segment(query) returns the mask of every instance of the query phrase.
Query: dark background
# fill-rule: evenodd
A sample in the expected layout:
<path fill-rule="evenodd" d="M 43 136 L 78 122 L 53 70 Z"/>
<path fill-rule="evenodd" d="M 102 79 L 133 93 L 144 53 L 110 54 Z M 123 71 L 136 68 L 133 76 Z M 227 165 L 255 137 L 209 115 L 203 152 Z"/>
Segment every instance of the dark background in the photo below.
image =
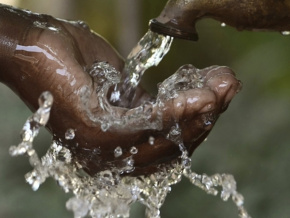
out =
<path fill-rule="evenodd" d="M 231 67 L 243 83 L 243 89 L 236 97 L 224 115 L 220 118 L 207 141 L 200 146 L 192 156 L 192 167 L 193 171 L 210 175 L 216 173 L 229 173 L 234 175 L 237 181 L 238 189 L 245 197 L 245 205 L 252 217 L 278 217 L 285 218 L 290 216 L 290 176 L 289 172 L 290 160 L 290 36 L 284 36 L 279 33 L 268 33 L 240 32 L 230 27 L 221 27 L 220 23 L 209 19 L 200 22 L 197 26 L 200 38 L 199 42 L 191 42 L 175 40 L 169 53 L 158 67 L 148 71 L 142 81 L 145 87 L 152 93 L 156 92 L 156 84 L 176 71 L 181 65 L 189 63 L 201 68 L 212 65 L 225 65 Z M 74 217 L 65 208 L 65 202 L 71 196 L 66 194 L 50 179 L 42 185 L 37 192 L 33 192 L 29 185 L 25 183 L 24 174 L 32 169 L 25 157 L 11 158 L 8 153 L 9 146 L 20 142 L 19 133 L 26 119 L 31 113 L 19 99 L 7 88 L 0 83 L 0 218 L 27 218 Z M 85 20 L 94 30 L 105 37 L 124 57 L 147 30 L 149 20 L 157 16 L 165 4 L 165 0 L 51 0 L 20 0 L 13 2 L 20 7 L 27 8 L 35 12 L 51 14 L 58 17 L 69 19 Z M 181 183 L 175 186 L 162 207 L 161 214 L 163 218 L 213 217 L 217 218 L 238 217 L 236 208 L 232 202 L 225 203 L 218 197 L 214 197 L 206 194 L 184 179 Z M 41 152 L 45 152 L 50 143 L 50 136 L 43 130 L 35 143 Z M 144 208 L 139 205 L 134 205 L 131 217 L 144 217 Z"/>

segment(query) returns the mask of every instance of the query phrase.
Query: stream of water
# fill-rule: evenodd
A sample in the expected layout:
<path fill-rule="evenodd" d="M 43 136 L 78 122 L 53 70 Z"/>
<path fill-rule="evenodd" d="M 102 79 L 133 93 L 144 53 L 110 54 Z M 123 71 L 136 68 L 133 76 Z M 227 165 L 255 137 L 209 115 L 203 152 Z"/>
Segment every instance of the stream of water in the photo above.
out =
<path fill-rule="evenodd" d="M 157 66 L 168 52 L 171 46 L 173 39 L 173 37 L 161 35 L 153 32 L 149 30 L 141 39 L 138 43 L 132 50 L 125 61 L 125 65 L 123 73 L 122 82 L 116 85 L 114 91 L 112 92 L 110 100 L 114 103 L 119 106 L 126 107 L 131 107 L 130 103 L 134 101 L 134 96 L 136 89 L 139 84 L 144 73 L 147 69 L 153 66 Z"/>
<path fill-rule="evenodd" d="M 71 192 L 75 195 L 66 204 L 67 209 L 73 211 L 75 218 L 80 218 L 88 215 L 94 218 L 107 217 L 129 217 L 130 208 L 133 203 L 138 202 L 146 206 L 146 217 L 160 218 L 160 209 L 173 185 L 179 182 L 184 177 L 188 178 L 191 183 L 209 194 L 216 195 L 220 194 L 222 200 L 232 199 L 238 209 L 240 218 L 246 218 L 250 217 L 245 209 L 243 196 L 237 192 L 236 183 L 232 175 L 224 174 L 216 174 L 212 176 L 197 174 L 191 170 L 191 160 L 181 138 L 181 128 L 177 125 L 172 127 L 167 137 L 179 147 L 181 152 L 180 161 L 176 160 L 165 166 L 159 171 L 149 176 L 127 177 L 120 177 L 121 172 L 134 170 L 134 161 L 128 158 L 126 168 L 102 171 L 92 177 L 83 170 L 81 165 L 73 161 L 71 152 L 60 141 L 54 141 L 45 155 L 40 158 L 34 149 L 33 142 L 38 133 L 40 128 L 45 126 L 49 118 L 50 109 L 53 102 L 53 96 L 48 92 L 44 92 L 39 99 L 39 109 L 26 121 L 21 134 L 22 142 L 17 146 L 11 146 L 10 155 L 15 156 L 27 154 L 30 163 L 34 169 L 25 175 L 26 181 L 31 185 L 33 190 L 37 190 L 42 183 L 49 177 L 54 178 L 65 192 Z M 134 121 L 134 127 L 141 129 L 162 129 L 161 119 L 156 119 L 153 123 L 149 122 L 146 113 L 146 104 L 140 106 L 128 116 L 119 117 L 115 114 L 106 96 L 108 89 L 114 84 L 116 88 L 111 97 L 112 101 L 121 101 L 132 98 L 145 70 L 152 66 L 157 65 L 169 50 L 172 38 L 156 34 L 149 31 L 129 56 L 126 63 L 125 71 L 126 77 L 122 79 L 120 74 L 111 66 L 103 62 L 96 63 L 90 68 L 89 72 L 99 85 L 98 96 L 98 101 L 104 116 L 96 116 L 88 110 L 89 117 L 106 132 L 110 128 L 130 128 Z M 163 104 L 165 100 L 176 97 L 176 89 L 171 86 L 181 79 L 181 73 L 185 74 L 184 71 L 178 71 L 159 86 L 159 93 L 155 104 Z M 187 83 L 178 89 L 182 90 L 203 86 L 203 80 L 199 74 L 191 69 L 188 77 L 182 76 L 182 80 L 186 79 Z M 89 93 L 88 88 L 84 86 L 79 90 L 85 107 L 89 104 L 86 100 Z M 67 129 L 65 139 L 73 139 L 75 134 L 73 129 Z M 121 157 L 123 148 L 117 146 L 114 152 L 115 157 Z M 154 145 L 154 137 L 149 137 L 149 147 Z M 138 152 L 137 147 L 132 147 L 130 151 L 132 155 Z M 130 101 L 123 103 L 128 106 Z M 121 90 L 129 90 L 124 92 Z"/>

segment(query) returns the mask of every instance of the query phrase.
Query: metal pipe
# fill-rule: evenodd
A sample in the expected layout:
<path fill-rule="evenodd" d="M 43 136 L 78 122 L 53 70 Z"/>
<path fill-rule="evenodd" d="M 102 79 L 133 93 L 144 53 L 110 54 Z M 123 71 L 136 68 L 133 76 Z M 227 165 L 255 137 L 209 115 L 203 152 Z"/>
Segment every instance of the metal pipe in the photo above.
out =
<path fill-rule="evenodd" d="M 198 35 L 195 26 L 197 21 L 203 18 L 208 17 L 227 24 L 236 28 L 239 30 L 249 30 L 253 31 L 257 30 L 268 31 L 278 31 L 284 33 L 290 32 L 290 0 L 169 0 L 160 15 L 156 18 L 150 21 L 150 29 L 155 32 L 162 34 L 184 39 L 198 41 Z"/>

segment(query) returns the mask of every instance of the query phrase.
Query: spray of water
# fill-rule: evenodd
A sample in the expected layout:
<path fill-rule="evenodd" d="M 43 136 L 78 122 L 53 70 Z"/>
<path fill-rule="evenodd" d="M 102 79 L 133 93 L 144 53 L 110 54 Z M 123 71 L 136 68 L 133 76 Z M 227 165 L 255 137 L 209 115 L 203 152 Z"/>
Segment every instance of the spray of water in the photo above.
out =
<path fill-rule="evenodd" d="M 138 202 L 146 206 L 146 217 L 160 218 L 160 208 L 164 202 L 167 195 L 171 191 L 171 186 L 179 182 L 184 175 L 192 184 L 200 188 L 209 194 L 216 195 L 220 193 L 222 200 L 232 199 L 238 209 L 240 218 L 246 218 L 250 217 L 245 209 L 243 196 L 236 189 L 236 182 L 232 175 L 220 174 L 209 176 L 205 174 L 200 175 L 191 171 L 191 162 L 181 137 L 182 131 L 177 124 L 173 126 L 166 137 L 180 147 L 181 154 L 180 158 L 160 167 L 160 171 L 148 176 L 129 177 L 119 176 L 125 172 L 132 172 L 134 168 L 134 159 L 131 157 L 139 151 L 133 145 L 130 150 L 131 155 L 124 160 L 124 165 L 100 172 L 93 176 L 89 176 L 78 162 L 73 159 L 70 151 L 65 145 L 58 141 L 53 141 L 48 151 L 43 157 L 39 158 L 33 146 L 33 141 L 41 127 L 45 126 L 48 120 L 53 98 L 49 92 L 44 92 L 39 99 L 39 108 L 25 123 L 21 134 L 22 142 L 17 146 L 11 146 L 10 155 L 15 156 L 27 154 L 33 170 L 25 175 L 27 182 L 31 185 L 33 190 L 37 190 L 42 183 L 49 177 L 54 178 L 65 192 L 72 192 L 75 196 L 67 201 L 66 207 L 73 212 L 75 218 L 81 218 L 89 215 L 94 218 L 107 217 L 129 217 L 130 208 L 133 203 Z M 97 61 L 88 71 L 97 83 L 98 101 L 99 105 L 102 110 L 102 116 L 97 116 L 88 110 L 88 96 L 90 95 L 88 87 L 84 86 L 79 91 L 85 109 L 90 119 L 105 132 L 110 128 L 129 128 L 134 124 L 134 128 L 145 129 L 162 129 L 162 119 L 157 119 L 153 122 L 148 121 L 147 103 L 138 107 L 128 115 L 117 117 L 106 97 L 110 86 L 118 84 L 121 79 L 120 73 L 107 63 Z M 148 32 L 138 45 L 136 50 L 131 53 L 126 63 L 127 76 L 123 85 L 129 87 L 129 94 L 123 93 L 127 98 L 133 93 L 140 81 L 141 76 L 147 68 L 160 62 L 169 49 L 172 39 Z M 154 104 L 161 108 L 165 101 L 177 97 L 179 91 L 203 86 L 203 79 L 199 74 L 197 69 L 190 68 L 179 70 L 160 85 L 156 102 L 148 104 Z M 73 139 L 75 134 L 73 129 L 68 129 L 64 135 L 67 140 Z M 121 147 L 117 146 L 114 152 L 114 157 L 120 157 L 123 151 Z M 117 87 L 112 95 L 115 99 L 121 100 Z M 149 137 L 149 146 L 155 146 L 154 137 Z"/>
<path fill-rule="evenodd" d="M 164 57 L 168 52 L 171 46 L 173 39 L 173 37 L 161 35 L 153 32 L 149 30 L 141 39 L 128 56 L 126 60 L 123 74 L 122 83 L 116 85 L 114 91 L 112 92 L 110 100 L 114 103 L 120 106 L 127 107 L 131 107 L 130 103 L 133 101 L 136 89 L 139 84 L 144 73 L 147 69 L 153 66 L 157 66 Z"/>

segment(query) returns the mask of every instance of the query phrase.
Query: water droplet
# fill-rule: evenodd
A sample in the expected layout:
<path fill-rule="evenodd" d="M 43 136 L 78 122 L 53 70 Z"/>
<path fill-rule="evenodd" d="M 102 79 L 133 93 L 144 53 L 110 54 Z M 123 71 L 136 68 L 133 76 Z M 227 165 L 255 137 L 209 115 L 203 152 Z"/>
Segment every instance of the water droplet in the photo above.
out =
<path fill-rule="evenodd" d="M 53 103 L 53 97 L 51 93 L 47 91 L 45 92 L 43 92 L 39 98 L 38 103 L 39 101 L 39 106 L 45 108 L 51 107 Z"/>
<path fill-rule="evenodd" d="M 202 175 L 202 182 L 205 186 L 207 190 L 208 188 L 208 190 L 213 186 L 213 182 L 211 178 L 206 175 Z"/>
<path fill-rule="evenodd" d="M 116 158 L 121 156 L 123 153 L 122 149 L 119 145 L 116 149 L 115 147 L 114 154 L 114 155 Z"/>
<path fill-rule="evenodd" d="M 47 23 L 45 22 L 34 21 L 33 24 L 35 27 L 41 28 L 45 29 L 47 25 Z"/>
<path fill-rule="evenodd" d="M 184 168 L 191 168 L 191 159 L 188 157 L 182 159 L 182 164 Z"/>
<path fill-rule="evenodd" d="M 68 129 L 65 133 L 65 138 L 66 140 L 70 140 L 74 139 L 75 135 L 75 131 L 72 129 Z"/>
<path fill-rule="evenodd" d="M 172 126 L 170 132 L 170 133 L 172 136 L 176 136 L 181 134 L 181 130 L 180 130 L 179 126 Z"/>
<path fill-rule="evenodd" d="M 68 200 L 66 204 L 66 208 L 69 210 L 74 211 L 74 217 L 84 217 L 88 214 L 90 206 L 89 202 L 78 198 L 77 197 L 73 197 Z"/>
<path fill-rule="evenodd" d="M 29 183 L 32 187 L 33 191 L 39 190 L 38 189 L 41 183 L 40 178 L 40 177 L 34 169 L 32 172 L 26 174 L 25 177 L 25 178 L 28 184 Z"/>
<path fill-rule="evenodd" d="M 134 161 L 132 157 L 132 156 L 129 157 L 123 160 L 124 164 L 124 167 L 120 169 L 122 171 L 120 172 L 124 172 L 128 173 L 133 172 L 135 168 L 134 165 Z"/>
<path fill-rule="evenodd" d="M 207 120 L 205 121 L 204 122 L 205 126 L 208 126 L 212 124 L 212 122 Z"/>
<path fill-rule="evenodd" d="M 174 125 L 176 126 L 172 126 L 168 134 L 167 135 L 167 139 L 168 139 L 177 144 L 180 144 L 182 141 L 181 134 L 181 130 L 178 124 Z"/>
<path fill-rule="evenodd" d="M 110 101 L 114 103 L 114 102 L 118 102 L 120 99 L 120 95 L 121 95 L 119 90 L 115 91 L 114 90 L 111 94 L 110 99 Z"/>
<path fill-rule="evenodd" d="M 79 20 L 80 21 L 76 21 L 78 25 L 80 25 L 82 28 L 87 29 L 89 28 L 88 24 L 86 22 Z"/>
<path fill-rule="evenodd" d="M 48 29 L 55 32 L 59 32 L 59 29 L 55 27 L 51 26 L 48 26 L 47 29 Z"/>
<path fill-rule="evenodd" d="M 208 104 L 206 107 L 208 111 L 212 110 L 213 106 L 212 104 Z"/>
<path fill-rule="evenodd" d="M 235 194 L 234 194 L 232 198 L 233 198 L 233 200 L 238 207 L 242 206 L 244 203 L 244 198 L 241 194 L 237 193 Z"/>
<path fill-rule="evenodd" d="M 96 155 L 100 155 L 101 153 L 101 149 L 99 148 L 94 148 L 93 150 L 93 154 Z"/>
<path fill-rule="evenodd" d="M 133 146 L 132 148 L 131 146 L 130 153 L 133 154 L 137 154 L 138 153 L 138 149 L 137 148 Z"/>
<path fill-rule="evenodd" d="M 240 208 L 239 209 L 239 217 L 242 218 L 251 218 L 248 214 L 246 210 L 242 207 Z"/>
<path fill-rule="evenodd" d="M 227 26 L 226 23 L 222 22 L 221 25 L 221 27 L 226 27 Z"/>
<path fill-rule="evenodd" d="M 17 156 L 25 154 L 28 150 L 29 149 L 31 148 L 31 144 L 29 143 L 25 143 L 23 142 L 21 143 L 17 146 L 11 146 L 9 150 L 9 154 L 12 156 Z"/>
<path fill-rule="evenodd" d="M 106 132 L 109 128 L 110 127 L 108 123 L 107 122 L 103 122 L 101 125 L 101 128 L 103 132 Z"/>
<path fill-rule="evenodd" d="M 155 141 L 155 138 L 152 136 L 150 136 L 148 140 L 148 141 L 150 145 L 154 145 Z"/>
<path fill-rule="evenodd" d="M 223 175 L 222 179 L 223 179 L 222 185 L 223 191 L 222 189 L 221 196 L 222 200 L 227 201 L 231 195 L 231 194 L 235 192 L 236 188 L 236 183 L 232 175 Z"/>
<path fill-rule="evenodd" d="M 290 31 L 282 31 L 281 34 L 285 36 L 289 36 L 290 35 Z"/>

